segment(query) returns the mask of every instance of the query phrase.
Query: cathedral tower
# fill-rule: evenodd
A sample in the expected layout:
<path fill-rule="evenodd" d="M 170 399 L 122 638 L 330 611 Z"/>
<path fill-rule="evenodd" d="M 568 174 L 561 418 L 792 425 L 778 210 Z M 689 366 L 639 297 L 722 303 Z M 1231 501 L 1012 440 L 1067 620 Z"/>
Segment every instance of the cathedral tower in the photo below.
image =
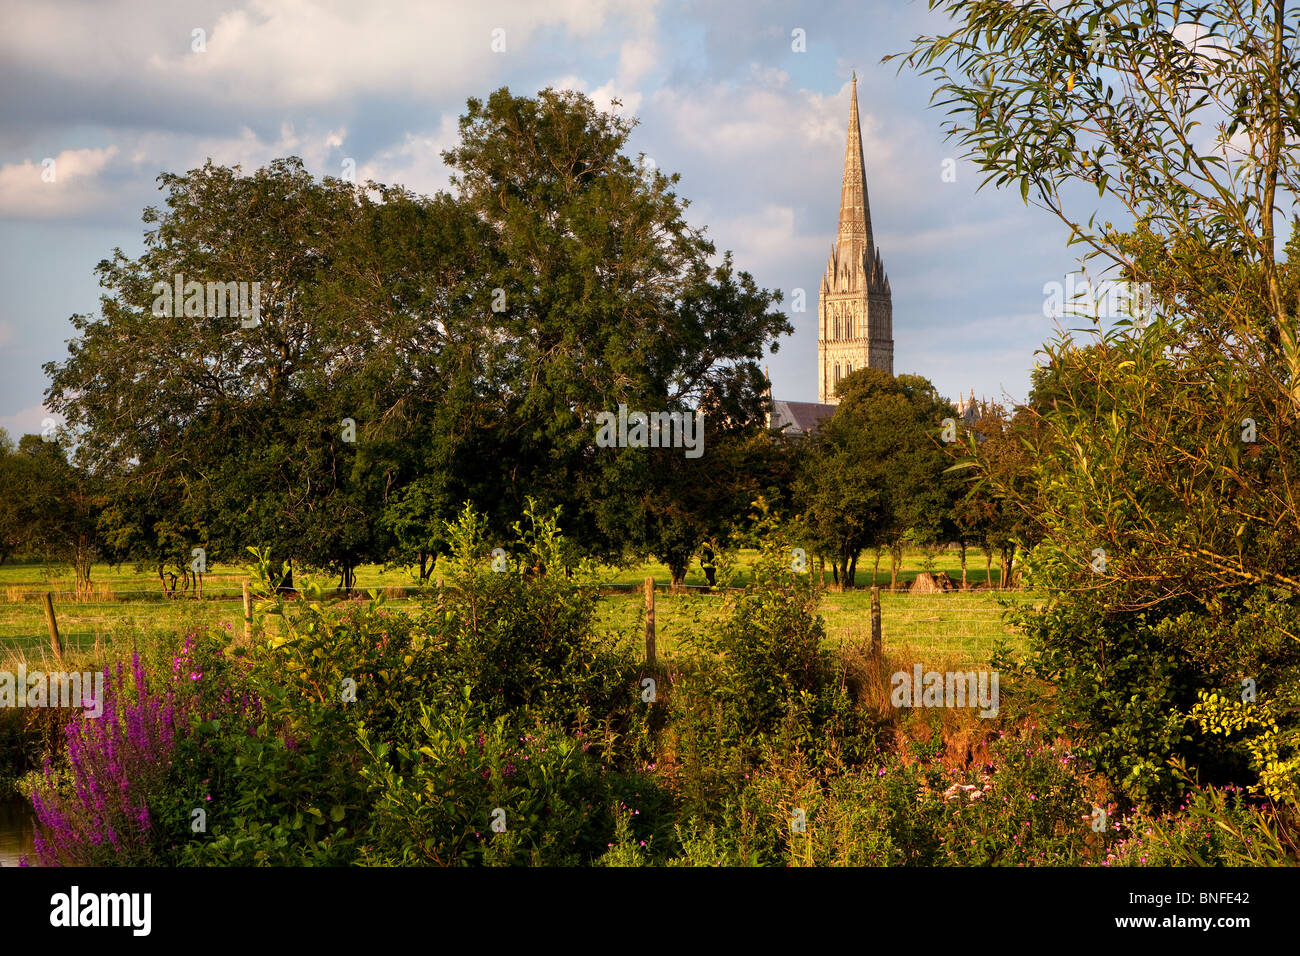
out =
<path fill-rule="evenodd" d="M 855 75 L 852 90 L 837 237 L 822 281 L 819 298 L 819 402 L 836 404 L 835 384 L 852 371 L 866 367 L 877 368 L 893 374 L 892 304 L 889 281 L 873 241 L 859 122 Z"/>

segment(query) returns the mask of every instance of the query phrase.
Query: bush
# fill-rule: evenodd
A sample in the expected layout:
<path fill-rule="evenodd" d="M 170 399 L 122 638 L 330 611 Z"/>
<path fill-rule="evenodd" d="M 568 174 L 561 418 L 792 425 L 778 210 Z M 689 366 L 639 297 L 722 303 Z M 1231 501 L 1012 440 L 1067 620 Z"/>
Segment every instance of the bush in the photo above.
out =
<path fill-rule="evenodd" d="M 939 741 L 923 759 L 909 763 L 890 753 L 879 766 L 822 779 L 796 770 L 772 768 L 756 775 L 721 830 L 736 834 L 736 855 L 763 864 L 874 866 L 911 865 L 1075 865 L 1087 859 L 1098 859 L 1106 837 L 1093 832 L 1089 776 L 1069 749 L 1050 746 L 1036 734 L 995 738 L 989 762 L 960 771 L 945 766 L 938 756 Z M 794 826 L 795 810 L 803 810 L 803 833 Z"/>
<path fill-rule="evenodd" d="M 706 655 L 689 693 L 716 706 L 723 745 L 755 744 L 759 738 L 782 731 L 794 745 L 811 744 L 816 729 L 842 701 L 836 701 L 831 656 L 823 649 L 824 623 L 817 610 L 819 595 L 811 574 L 794 572 L 790 549 L 777 525 L 770 523 L 751 583 L 735 598 L 726 620 L 704 632 L 701 642 Z"/>
<path fill-rule="evenodd" d="M 608 791 L 600 770 L 584 743 L 553 728 L 539 727 L 532 733 L 514 734 L 503 717 L 492 718 L 471 700 L 468 687 L 459 705 L 438 711 L 424 707 L 417 732 L 410 741 L 396 746 L 374 742 L 363 728 L 359 735 L 370 761 L 362 771 L 375 804 L 363 860 L 376 865 L 416 864 L 565 865 L 588 862 L 605 849 L 614 824 L 606 804 Z"/>
<path fill-rule="evenodd" d="M 531 498 L 523 522 L 515 524 L 516 539 L 510 543 L 511 559 L 502 548 L 494 556 L 486 536 L 486 520 L 468 505 L 446 530 L 451 549 L 444 586 L 428 603 L 427 625 L 444 657 L 438 664 L 444 699 L 454 697 L 460 687 L 470 685 L 489 715 L 569 726 L 608 716 L 620 700 L 628 701 L 637 676 L 634 662 L 599 644 L 593 631 L 598 590 L 590 565 L 572 563 L 571 550 L 558 531 L 558 511 L 549 515 L 539 514 Z"/>
<path fill-rule="evenodd" d="M 1219 788 L 1195 786 L 1186 793 L 1176 811 L 1162 814 L 1136 813 L 1122 823 L 1131 836 L 1118 843 L 1104 863 L 1109 866 L 1268 866 L 1300 864 L 1300 834 L 1294 804 L 1287 809 L 1269 808 L 1252 804 L 1244 790 L 1235 787 Z"/>
<path fill-rule="evenodd" d="M 1300 631 L 1300 611 L 1282 595 L 1262 589 L 1248 594 L 1224 596 L 1213 609 L 1175 600 L 1146 612 L 1111 612 L 1098 596 L 1087 592 L 1066 594 L 1042 608 L 1025 607 L 1014 615 L 1015 623 L 1025 629 L 1031 650 L 1025 666 L 1030 674 L 1055 686 L 1051 726 L 1080 740 L 1080 752 L 1119 785 L 1131 799 L 1167 806 L 1183 792 L 1169 761 L 1182 756 L 1211 783 L 1244 785 L 1253 782 L 1253 773 L 1229 740 L 1196 733 L 1187 716 L 1203 692 L 1236 685 L 1249 676 L 1263 688 L 1292 684 L 1300 666 L 1300 653 L 1288 633 Z M 1039 582 L 1057 580 L 1056 558 L 1041 548 L 1027 565 Z"/>

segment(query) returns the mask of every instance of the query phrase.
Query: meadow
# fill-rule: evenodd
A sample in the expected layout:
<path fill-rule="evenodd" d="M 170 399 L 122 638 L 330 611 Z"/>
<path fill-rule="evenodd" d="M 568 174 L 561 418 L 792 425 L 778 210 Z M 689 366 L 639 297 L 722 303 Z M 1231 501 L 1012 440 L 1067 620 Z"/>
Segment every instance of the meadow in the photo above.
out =
<path fill-rule="evenodd" d="M 239 568 L 218 568 L 204 576 L 201 600 L 193 592 L 166 598 L 156 576 L 128 565 L 95 564 L 91 575 L 95 593 L 84 602 L 75 598 L 71 569 L 41 564 L 7 563 L 0 567 L 0 659 L 43 659 L 50 652 L 42 595 L 52 593 L 60 636 L 66 650 L 84 652 L 130 646 L 149 634 L 210 626 L 242 627 L 242 583 L 248 576 Z M 1033 599 L 1031 594 L 986 588 L 983 562 L 969 561 L 967 577 L 971 590 L 913 596 L 905 592 L 922 568 L 921 553 L 905 552 L 896 592 L 888 591 L 887 559 L 877 580 L 882 589 L 882 639 L 895 650 L 910 650 L 921 663 L 931 658 L 984 663 L 998 639 L 1018 650 L 1021 638 L 1002 618 L 1005 606 Z M 703 625 L 720 617 L 720 594 L 706 592 L 703 573 L 697 566 L 687 573 L 684 592 L 669 591 L 670 574 L 663 564 L 649 563 L 640 566 L 602 569 L 603 596 L 597 615 L 598 634 L 619 643 L 640 645 L 643 639 L 643 582 L 647 576 L 656 579 L 656 629 L 658 655 L 671 659 Z M 829 645 L 870 638 L 870 565 L 857 573 L 857 589 L 842 591 L 829 588 L 822 605 Z M 370 564 L 357 569 L 357 597 L 379 590 L 393 609 L 418 609 L 418 583 L 410 570 Z M 750 582 L 756 551 L 740 552 L 731 584 L 738 587 Z M 956 552 L 943 552 L 934 567 L 960 581 L 960 561 Z M 323 575 L 314 578 L 329 587 L 330 579 Z"/>

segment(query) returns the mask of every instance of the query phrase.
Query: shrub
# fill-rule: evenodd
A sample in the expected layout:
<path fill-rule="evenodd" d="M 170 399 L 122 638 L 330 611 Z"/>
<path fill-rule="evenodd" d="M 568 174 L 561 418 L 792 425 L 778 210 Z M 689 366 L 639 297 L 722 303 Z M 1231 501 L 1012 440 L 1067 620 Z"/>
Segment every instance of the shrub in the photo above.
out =
<path fill-rule="evenodd" d="M 690 691 L 699 698 L 710 700 L 718 709 L 723 742 L 732 746 L 783 730 L 796 742 L 809 742 L 816 727 L 835 705 L 830 655 L 821 648 L 825 637 L 824 623 L 817 611 L 818 592 L 810 574 L 794 572 L 790 550 L 777 525 L 770 523 L 751 583 L 735 598 L 728 616 L 719 624 L 704 631 L 701 642 L 707 656 Z"/>
<path fill-rule="evenodd" d="M 1055 685 L 1051 726 L 1080 740 L 1081 754 L 1093 762 L 1133 799 L 1167 806 L 1183 791 L 1169 765 L 1171 758 L 1182 757 L 1214 783 L 1246 784 L 1251 771 L 1230 740 L 1195 733 L 1186 716 L 1201 692 L 1253 678 L 1262 686 L 1281 686 L 1295 677 L 1300 660 L 1295 642 L 1286 636 L 1300 628 L 1300 612 L 1280 595 L 1263 589 L 1246 595 L 1224 594 L 1218 605 L 1209 609 L 1184 601 L 1143 612 L 1111 612 L 1095 594 L 1067 594 L 1040 609 L 1025 607 L 1015 614 L 1015 623 L 1024 628 L 1032 650 L 1026 663 L 1029 674 Z M 1056 559 L 1042 549 L 1027 564 L 1038 580 L 1051 582 L 1058 573 Z"/>
<path fill-rule="evenodd" d="M 471 700 L 468 687 L 459 705 L 435 711 L 423 706 L 418 730 L 411 741 L 395 746 L 373 741 L 363 728 L 359 735 L 369 760 L 362 773 L 375 806 L 362 859 L 376 865 L 414 864 L 456 865 L 465 863 L 563 865 L 589 862 L 608 847 L 608 836 L 614 829 L 606 801 L 608 792 L 599 768 L 581 741 L 544 726 L 524 735 L 511 732 L 504 717 L 492 717 Z"/>
<path fill-rule="evenodd" d="M 1175 811 L 1158 814 L 1139 812 L 1124 820 L 1121 827 L 1131 835 L 1116 845 L 1103 864 L 1110 866 L 1193 866 L 1300 865 L 1300 833 L 1294 807 L 1282 810 L 1252 804 L 1244 790 L 1236 787 L 1221 788 L 1192 786 Z"/>
<path fill-rule="evenodd" d="M 762 864 L 877 866 L 908 865 L 1075 865 L 1090 858 L 1099 860 L 1107 835 L 1093 833 L 1089 775 L 1069 749 L 1049 745 L 1036 734 L 995 738 L 989 762 L 960 771 L 945 766 L 937 754 L 942 744 L 936 741 L 928 757 L 907 763 L 891 752 L 878 767 L 825 777 L 786 768 L 769 767 L 754 776 L 739 800 L 730 805 L 718 829 L 730 835 L 731 858 Z M 803 810 L 803 833 L 794 826 L 795 810 Z"/>
<path fill-rule="evenodd" d="M 206 809 L 206 832 L 186 833 L 179 855 L 185 865 L 335 865 L 352 861 L 355 854 L 355 834 L 368 813 L 358 772 L 363 757 L 354 732 L 366 715 L 387 728 L 394 720 L 394 711 L 375 690 L 382 650 L 375 640 L 390 623 L 376 602 L 358 609 L 310 602 L 302 606 L 280 606 L 283 633 L 252 650 L 226 671 L 217 698 L 191 710 L 190 728 L 178 753 L 176 785 L 188 806 Z M 340 687 L 342 673 L 358 674 L 356 699 L 346 698 Z M 211 654 L 228 661 L 223 635 L 214 634 Z M 349 653 L 355 653 L 355 671 L 347 664 Z M 365 664 L 377 670 L 373 675 L 360 671 Z"/>
<path fill-rule="evenodd" d="M 526 723 L 532 719 L 568 726 L 608 716 L 620 702 L 633 700 L 626 692 L 636 681 L 634 662 L 597 642 L 594 627 L 598 591 L 590 565 L 572 563 L 571 551 L 558 530 L 558 510 L 550 515 L 540 514 L 531 498 L 522 523 L 516 523 L 511 560 L 501 553 L 491 557 L 485 520 L 468 505 L 446 530 L 451 549 L 445 586 L 429 602 L 427 624 L 445 658 L 438 667 L 444 698 L 453 697 L 459 686 L 470 685 L 488 714 Z"/>

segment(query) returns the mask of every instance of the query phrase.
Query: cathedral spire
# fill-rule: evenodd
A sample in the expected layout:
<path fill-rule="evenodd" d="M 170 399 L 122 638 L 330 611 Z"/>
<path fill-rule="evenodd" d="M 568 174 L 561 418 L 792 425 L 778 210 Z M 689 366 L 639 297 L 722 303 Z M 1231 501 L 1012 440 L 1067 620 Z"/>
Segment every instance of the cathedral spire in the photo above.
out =
<path fill-rule="evenodd" d="M 893 374 L 892 304 L 890 286 L 878 248 L 873 243 L 857 97 L 856 73 L 853 75 L 838 230 L 819 294 L 819 400 L 824 403 L 836 403 L 835 387 L 842 378 L 862 368 L 874 368 Z"/>
<path fill-rule="evenodd" d="M 862 262 L 866 270 L 871 268 L 873 244 L 859 117 L 855 73 L 853 78 L 842 187 L 837 243 L 838 258 L 841 263 L 853 267 Z"/>

